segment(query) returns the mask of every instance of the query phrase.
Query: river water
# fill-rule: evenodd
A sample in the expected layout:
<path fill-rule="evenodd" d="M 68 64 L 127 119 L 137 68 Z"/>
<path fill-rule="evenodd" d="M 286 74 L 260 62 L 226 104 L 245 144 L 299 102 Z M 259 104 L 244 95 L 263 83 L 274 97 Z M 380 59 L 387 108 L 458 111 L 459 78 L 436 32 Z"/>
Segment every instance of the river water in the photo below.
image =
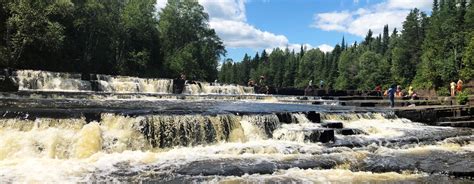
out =
<path fill-rule="evenodd" d="M 24 87 L 22 92 L 0 94 L 0 183 L 66 183 L 89 182 L 149 182 L 190 183 L 194 182 L 215 183 L 400 183 L 471 183 L 474 170 L 474 138 L 472 129 L 430 126 L 397 117 L 390 110 L 341 106 L 335 101 L 326 101 L 316 98 L 256 95 L 245 91 L 241 86 L 220 86 L 218 90 L 203 90 L 203 85 L 184 95 L 168 94 L 171 83 L 162 82 L 162 87 L 136 88 L 143 79 L 120 77 L 129 87 L 108 87 L 109 91 L 91 91 L 86 82 L 76 75 L 46 72 L 29 71 L 17 75 Z M 121 83 L 109 76 L 106 83 Z M 31 83 L 38 77 L 43 81 L 41 85 Z M 344 128 L 327 128 L 340 122 Z M 321 105 L 312 105 L 316 100 Z"/>

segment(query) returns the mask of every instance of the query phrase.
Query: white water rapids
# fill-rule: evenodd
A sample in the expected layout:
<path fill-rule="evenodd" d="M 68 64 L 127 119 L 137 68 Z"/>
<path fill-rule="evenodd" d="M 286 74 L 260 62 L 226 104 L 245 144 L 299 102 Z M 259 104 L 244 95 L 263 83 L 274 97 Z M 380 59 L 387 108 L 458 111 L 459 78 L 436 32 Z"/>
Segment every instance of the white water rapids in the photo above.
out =
<path fill-rule="evenodd" d="M 121 76 L 116 76 L 95 74 L 87 75 L 90 80 L 83 79 L 83 74 L 79 74 L 55 72 L 28 70 L 18 70 L 14 72 L 15 80 L 19 87 L 19 91 L 32 91 L 77 92 L 90 92 L 94 91 L 110 93 L 122 93 L 145 94 L 173 94 L 173 79 L 144 78 Z M 182 94 L 195 95 L 245 95 L 254 94 L 253 88 L 244 86 L 234 85 L 211 84 L 206 82 L 198 82 L 198 84 L 187 84 Z"/>
<path fill-rule="evenodd" d="M 301 130 L 318 129 L 322 126 L 311 122 L 302 114 L 292 114 L 292 124 L 281 123 L 275 115 L 246 115 L 242 116 L 228 115 L 150 115 L 133 117 L 111 114 L 102 114 L 101 121 L 88 123 L 83 119 L 67 119 L 39 118 L 35 120 L 7 119 L 0 119 L 0 183 L 16 182 L 21 183 L 68 183 L 102 181 L 115 182 L 159 181 L 176 177 L 182 182 L 232 183 L 237 182 L 264 183 L 274 181 L 278 182 L 317 183 L 335 183 L 395 182 L 400 181 L 423 182 L 430 175 L 415 171 L 373 173 L 369 171 L 360 171 L 354 170 L 358 163 L 364 161 L 372 154 L 380 156 L 395 154 L 419 155 L 434 152 L 458 154 L 462 153 L 473 154 L 474 144 L 472 140 L 465 144 L 459 144 L 447 141 L 440 141 L 431 145 L 409 144 L 399 147 L 375 143 L 355 149 L 344 147 L 330 147 L 326 144 L 308 141 Z M 356 128 L 366 133 L 357 135 L 336 135 L 336 142 L 350 138 L 365 141 L 413 136 L 409 132 L 421 132 L 425 134 L 454 131 L 454 128 L 431 127 L 397 118 L 387 118 L 385 114 L 322 114 L 323 122 L 341 121 L 348 128 Z M 314 160 L 315 157 L 330 158 L 337 164 L 332 169 L 291 167 L 287 169 L 277 169 L 272 173 L 258 173 L 238 175 L 193 175 L 193 168 L 188 168 L 195 164 L 204 163 L 202 167 L 219 163 L 224 170 L 226 165 L 244 163 L 283 163 L 298 160 L 302 162 Z"/>

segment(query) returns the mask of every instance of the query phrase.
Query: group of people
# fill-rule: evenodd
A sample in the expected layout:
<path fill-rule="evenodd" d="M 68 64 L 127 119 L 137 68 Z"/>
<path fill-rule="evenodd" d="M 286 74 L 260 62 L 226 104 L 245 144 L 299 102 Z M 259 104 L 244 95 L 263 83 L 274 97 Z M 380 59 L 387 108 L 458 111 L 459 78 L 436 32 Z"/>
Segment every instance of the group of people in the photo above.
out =
<path fill-rule="evenodd" d="M 269 86 L 266 83 L 265 76 L 261 75 L 258 84 L 257 83 L 256 84 L 254 80 L 250 79 L 249 80 L 247 84 L 248 87 L 254 87 L 258 93 L 264 94 L 268 94 L 270 90 Z"/>
<path fill-rule="evenodd" d="M 456 84 L 453 80 L 450 84 L 450 88 L 451 96 L 455 96 L 457 94 L 455 93 L 460 93 L 462 90 L 463 81 L 460 78 L 457 82 Z"/>
<path fill-rule="evenodd" d="M 384 92 L 384 96 L 389 96 L 390 106 L 391 107 L 393 108 L 395 104 L 394 99 L 395 101 L 395 98 L 409 97 L 413 100 L 417 99 L 417 93 L 414 91 L 412 86 L 409 86 L 407 95 L 405 92 L 404 92 L 400 85 L 392 85 L 391 87 Z M 381 85 L 377 85 L 378 86 L 374 89 L 378 92 L 381 93 Z"/>

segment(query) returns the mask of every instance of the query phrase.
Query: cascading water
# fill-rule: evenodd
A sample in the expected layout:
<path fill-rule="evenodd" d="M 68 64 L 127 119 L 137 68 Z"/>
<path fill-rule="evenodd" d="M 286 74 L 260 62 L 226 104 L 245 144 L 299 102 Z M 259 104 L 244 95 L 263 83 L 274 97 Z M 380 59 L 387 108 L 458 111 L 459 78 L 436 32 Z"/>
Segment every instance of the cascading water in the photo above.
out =
<path fill-rule="evenodd" d="M 93 74 L 89 75 L 41 71 L 27 70 L 19 70 L 14 73 L 15 79 L 19 86 L 19 90 L 24 91 L 35 91 L 80 92 L 90 92 L 94 91 L 112 93 L 151 94 L 173 94 L 173 79 L 167 79 L 144 78 L 121 76 L 116 76 Z M 197 84 L 186 84 L 183 93 L 190 95 L 245 95 L 254 94 L 254 91 L 252 87 L 248 87 L 233 85 L 211 85 L 210 83 L 202 82 L 197 82 Z M 82 75 L 86 75 L 91 80 L 84 80 Z"/>
<path fill-rule="evenodd" d="M 324 182 L 391 182 L 404 181 L 419 182 L 442 181 L 450 182 L 458 179 L 425 173 L 437 173 L 445 170 L 462 173 L 471 172 L 473 163 L 454 164 L 452 159 L 472 159 L 474 150 L 472 130 L 427 126 L 382 113 L 344 114 L 321 113 L 322 123 L 316 123 L 308 119 L 308 113 L 262 114 L 235 115 L 231 114 L 204 115 L 194 114 L 156 114 L 128 116 L 103 112 L 98 120 L 87 120 L 83 117 L 62 119 L 42 117 L 25 119 L 21 117 L 0 119 L 0 182 L 88 182 L 97 181 L 130 182 L 216 182 Z M 311 138 L 311 132 L 322 129 L 335 131 L 335 140 L 323 143 Z M 346 129 L 361 129 L 362 134 L 344 135 L 339 133 L 333 128 L 324 128 L 327 123 L 341 121 Z M 407 142 L 400 144 L 385 144 L 407 136 L 419 137 L 419 142 Z M 348 139 L 360 141 L 354 148 L 339 146 Z M 445 134 L 445 139 L 426 140 L 425 134 Z M 416 172 L 409 164 L 403 165 L 412 158 L 416 158 L 420 164 Z M 429 159 L 420 159 L 419 154 L 427 155 L 441 164 L 435 164 Z M 380 158 L 385 158 L 394 160 L 381 166 Z M 401 168 L 408 171 L 401 172 L 395 168 Z M 386 168 L 381 172 L 376 168 Z"/>
<path fill-rule="evenodd" d="M 167 94 L 171 94 L 172 92 L 173 81 L 170 79 L 148 79 L 133 77 L 118 76 L 100 75 L 96 75 L 98 80 L 98 87 L 99 91 L 107 92 L 120 93 L 152 93 Z"/>
<path fill-rule="evenodd" d="M 19 90 L 26 90 L 49 91 L 90 91 L 92 90 L 90 82 L 81 80 L 81 74 L 62 73 L 54 72 L 39 71 L 29 70 L 19 70 L 14 73 L 16 80 L 19 86 Z"/>
<path fill-rule="evenodd" d="M 345 182 L 362 183 L 425 182 L 471 182 L 474 165 L 474 137 L 472 129 L 429 126 L 396 117 L 393 113 L 380 110 L 370 113 L 367 109 L 339 106 L 337 100 L 323 100 L 317 97 L 299 97 L 252 95 L 254 89 L 240 86 L 211 84 L 203 82 L 193 82 L 184 86 L 184 95 L 173 95 L 173 81 L 168 79 L 146 79 L 131 77 L 99 75 L 85 75 L 24 70 L 15 72 L 15 79 L 23 93 L 1 93 L 0 110 L 0 183 L 23 183 L 136 182 L 212 183 L 235 182 L 266 183 L 270 182 L 319 183 Z M 66 94 L 60 91 L 76 92 Z"/>
<path fill-rule="evenodd" d="M 254 89 L 253 87 L 249 87 L 233 85 L 225 85 L 215 84 L 211 85 L 210 83 L 200 82 L 197 84 L 190 84 L 186 85 L 183 93 L 185 94 L 196 95 L 203 94 L 224 95 L 247 95 L 254 94 Z"/>

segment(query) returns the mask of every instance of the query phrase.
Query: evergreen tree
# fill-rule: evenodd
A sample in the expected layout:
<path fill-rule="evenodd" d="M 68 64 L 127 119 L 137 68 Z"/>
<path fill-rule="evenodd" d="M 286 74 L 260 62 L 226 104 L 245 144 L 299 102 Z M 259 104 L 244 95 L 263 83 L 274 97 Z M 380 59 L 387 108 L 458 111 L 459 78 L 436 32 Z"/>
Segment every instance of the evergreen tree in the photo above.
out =
<path fill-rule="evenodd" d="M 362 44 L 366 45 L 370 45 L 373 39 L 373 33 L 371 29 L 369 29 L 367 34 L 364 40 L 364 43 Z"/>
<path fill-rule="evenodd" d="M 463 66 L 461 70 L 461 75 L 459 76 L 465 80 L 470 80 L 474 79 L 474 33 L 473 31 L 469 44 L 466 48 L 464 53 L 463 62 Z"/>
<path fill-rule="evenodd" d="M 382 40 L 383 38 L 382 44 L 383 42 L 382 49 L 382 53 L 385 54 L 388 50 L 390 42 L 389 43 L 390 38 L 389 33 L 389 29 L 388 25 L 385 25 L 383 31 L 383 36 Z"/>
<path fill-rule="evenodd" d="M 420 61 L 421 52 L 422 52 L 421 48 L 424 35 L 424 30 L 422 27 L 423 17 L 420 13 L 416 8 L 410 12 L 403 24 L 403 28 L 399 44 L 395 46 L 392 50 L 392 56 L 391 60 L 392 64 L 391 72 L 394 79 L 396 83 L 406 86 L 411 82 L 416 74 L 416 67 Z"/>

